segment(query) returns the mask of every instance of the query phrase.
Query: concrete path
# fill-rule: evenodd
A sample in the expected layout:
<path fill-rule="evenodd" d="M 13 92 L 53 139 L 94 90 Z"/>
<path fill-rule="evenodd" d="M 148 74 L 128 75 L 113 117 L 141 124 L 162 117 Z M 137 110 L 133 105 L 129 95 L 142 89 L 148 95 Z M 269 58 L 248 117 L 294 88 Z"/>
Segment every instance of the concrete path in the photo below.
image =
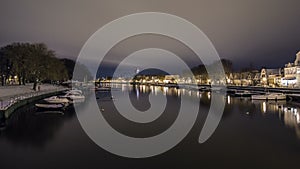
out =
<path fill-rule="evenodd" d="M 33 84 L 26 84 L 28 85 L 23 85 L 5 86 L 1 86 L 0 89 L 0 110 L 4 110 L 6 109 L 19 100 L 21 100 L 35 96 L 43 94 L 66 89 L 65 87 L 55 85 L 45 84 L 40 85 L 40 91 L 36 91 L 32 90 Z"/>

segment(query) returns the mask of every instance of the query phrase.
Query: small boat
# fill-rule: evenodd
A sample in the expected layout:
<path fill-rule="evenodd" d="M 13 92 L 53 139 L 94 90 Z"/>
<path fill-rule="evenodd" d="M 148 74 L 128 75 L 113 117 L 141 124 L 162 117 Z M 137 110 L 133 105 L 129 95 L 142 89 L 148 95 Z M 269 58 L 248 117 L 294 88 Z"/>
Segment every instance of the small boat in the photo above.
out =
<path fill-rule="evenodd" d="M 49 114 L 53 115 L 57 114 L 55 115 L 64 115 L 64 112 L 63 112 L 59 110 L 48 110 L 44 111 L 36 112 L 35 115 L 45 115 Z"/>
<path fill-rule="evenodd" d="M 222 87 L 211 87 L 211 90 L 214 91 L 219 91 L 223 89 Z"/>
<path fill-rule="evenodd" d="M 286 100 L 286 95 L 281 93 L 266 93 L 268 94 L 258 95 L 253 95 L 252 94 L 251 99 L 256 100 Z"/>
<path fill-rule="evenodd" d="M 40 109 L 51 110 L 55 110 L 64 108 L 66 106 L 63 104 L 35 104 L 36 107 Z"/>
<path fill-rule="evenodd" d="M 206 87 L 201 87 L 200 86 L 199 91 L 206 91 L 206 92 L 210 91 L 210 88 Z"/>
<path fill-rule="evenodd" d="M 73 89 L 69 90 L 65 93 L 68 94 L 81 94 L 82 96 L 82 91 L 77 89 Z"/>
<path fill-rule="evenodd" d="M 96 87 L 92 90 L 99 91 L 111 91 L 111 87 Z"/>
<path fill-rule="evenodd" d="M 70 100 L 74 102 L 78 102 L 76 103 L 81 102 L 83 102 L 85 100 L 85 96 L 81 94 L 77 93 L 67 93 L 66 95 L 62 96 L 59 97 L 62 98 L 68 98 L 66 99 Z"/>
<path fill-rule="evenodd" d="M 237 91 L 233 94 L 232 95 L 232 96 L 237 97 L 251 97 L 253 94 L 254 96 L 254 94 L 248 91 Z"/>
<path fill-rule="evenodd" d="M 211 92 L 221 93 L 226 92 L 226 87 L 218 86 L 212 86 L 210 89 Z"/>
<path fill-rule="evenodd" d="M 163 86 L 171 88 L 178 88 L 179 87 L 178 84 L 174 83 L 167 83 Z"/>
<path fill-rule="evenodd" d="M 43 100 L 47 102 L 47 103 L 56 104 L 65 104 L 69 103 L 69 100 L 66 98 L 64 98 L 56 96 L 51 96 L 53 97 L 50 97 Z"/>

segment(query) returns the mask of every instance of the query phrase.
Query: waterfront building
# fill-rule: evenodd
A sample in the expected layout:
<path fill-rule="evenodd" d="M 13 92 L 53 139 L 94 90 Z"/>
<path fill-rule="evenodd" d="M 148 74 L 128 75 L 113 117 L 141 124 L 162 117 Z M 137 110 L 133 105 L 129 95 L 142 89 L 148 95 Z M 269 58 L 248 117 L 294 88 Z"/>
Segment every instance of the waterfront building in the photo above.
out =
<path fill-rule="evenodd" d="M 287 87 L 296 87 L 294 86 L 300 87 L 300 51 L 296 54 L 296 58 L 294 62 L 295 63 L 289 63 L 285 65 L 284 70 L 284 76 L 281 80 L 281 85 Z"/>
<path fill-rule="evenodd" d="M 180 76 L 178 75 L 165 75 L 165 77 L 163 81 L 165 83 L 178 83 Z"/>
<path fill-rule="evenodd" d="M 241 82 L 241 74 L 239 73 L 233 73 L 232 77 L 234 78 L 232 79 L 233 85 L 241 86 L 239 85 L 243 84 Z"/>
<path fill-rule="evenodd" d="M 241 76 L 240 74 L 241 80 L 241 85 L 244 86 L 250 86 L 251 84 L 251 80 L 250 81 L 247 79 L 251 79 L 251 74 L 250 72 L 241 72 Z"/>
<path fill-rule="evenodd" d="M 253 79 L 253 85 L 256 86 L 261 83 L 261 77 L 260 79 L 261 75 L 261 74 L 258 70 L 257 73 L 256 71 Z"/>
<path fill-rule="evenodd" d="M 251 72 L 249 72 L 247 76 L 247 79 L 245 81 L 246 85 L 251 86 L 253 86 L 254 85 L 254 81 L 253 80 L 255 76 L 255 73 Z"/>
<path fill-rule="evenodd" d="M 280 68 L 278 69 L 269 69 L 263 68 L 261 71 L 260 76 L 261 74 L 260 80 L 261 78 L 260 83 L 263 86 L 277 87 L 280 86 L 281 82 L 282 73 L 280 72 L 282 72 Z"/>
<path fill-rule="evenodd" d="M 206 74 L 200 74 L 195 76 L 196 83 L 201 84 L 209 84 L 209 80 L 210 82 L 208 75 Z M 192 78 L 188 77 L 188 79 L 186 76 L 185 80 L 186 78 L 185 82 L 187 82 L 187 80 L 191 82 L 192 82 Z"/>
<path fill-rule="evenodd" d="M 228 84 L 232 85 L 233 83 L 233 74 L 231 73 L 226 77 L 227 83 Z"/>
<path fill-rule="evenodd" d="M 238 86 L 252 86 L 257 84 L 257 83 L 260 79 L 260 74 L 258 70 L 253 70 L 251 71 L 246 71 L 237 73 L 230 73 L 229 77 L 228 75 L 227 83 L 230 84 Z"/>

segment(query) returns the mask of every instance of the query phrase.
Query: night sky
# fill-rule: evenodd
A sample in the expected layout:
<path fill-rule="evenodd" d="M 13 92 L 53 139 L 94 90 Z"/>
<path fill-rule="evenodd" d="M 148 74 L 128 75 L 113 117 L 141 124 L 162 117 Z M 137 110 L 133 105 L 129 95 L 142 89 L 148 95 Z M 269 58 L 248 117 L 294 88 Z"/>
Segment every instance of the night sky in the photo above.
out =
<path fill-rule="evenodd" d="M 85 41 L 96 31 L 104 25 L 117 18 L 130 14 L 141 12 L 161 12 L 173 14 L 186 19 L 196 25 L 205 33 L 215 46 L 221 58 L 224 58 L 232 60 L 236 69 L 246 67 L 251 64 L 257 68 L 264 66 L 272 68 L 277 67 L 282 67 L 285 63 L 293 61 L 296 53 L 300 50 L 300 13 L 299 8 L 300 4 L 300 0 L 291 0 L 287 1 L 281 0 L 193 0 L 121 0 L 117 1 L 113 0 L 40 0 L 1 0 L 0 9 L 0 45 L 2 46 L 12 42 L 44 42 L 50 49 L 55 50 L 59 57 L 76 59 Z M 179 43 L 164 37 L 156 37 L 146 36 L 142 38 L 140 37 L 130 38 L 119 44 L 107 55 L 106 60 L 107 65 L 112 64 L 117 60 L 132 52 L 136 49 L 143 47 L 147 48 L 152 46 L 176 50 L 193 66 L 198 63 L 188 59 L 192 54 Z"/>

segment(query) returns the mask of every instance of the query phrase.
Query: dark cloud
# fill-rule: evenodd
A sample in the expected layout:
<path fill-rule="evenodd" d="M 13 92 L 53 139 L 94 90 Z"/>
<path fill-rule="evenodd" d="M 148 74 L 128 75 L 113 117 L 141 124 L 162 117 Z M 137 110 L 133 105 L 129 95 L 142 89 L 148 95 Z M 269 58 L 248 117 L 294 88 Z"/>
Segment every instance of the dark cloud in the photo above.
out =
<path fill-rule="evenodd" d="M 247 66 L 251 63 L 256 67 L 267 66 L 273 67 L 282 66 L 287 62 L 293 60 L 296 53 L 300 48 L 300 21 L 299 23 L 300 14 L 299 9 L 300 1 L 296 0 L 285 1 L 281 0 L 207 0 L 203 1 L 199 0 L 163 0 L 121 0 L 117 1 L 111 0 L 96 0 L 92 1 L 70 0 L 25 0 L 21 1 L 13 0 L 2 0 L 0 7 L 0 46 L 16 41 L 43 42 L 47 44 L 50 48 L 56 51 L 59 56 L 63 57 L 76 58 L 82 46 L 89 37 L 102 26 L 109 22 L 122 16 L 138 12 L 161 12 L 170 13 L 186 19 L 199 27 L 212 41 L 222 58 L 232 59 L 237 68 Z M 114 53 L 121 53 L 119 50 Z"/>

